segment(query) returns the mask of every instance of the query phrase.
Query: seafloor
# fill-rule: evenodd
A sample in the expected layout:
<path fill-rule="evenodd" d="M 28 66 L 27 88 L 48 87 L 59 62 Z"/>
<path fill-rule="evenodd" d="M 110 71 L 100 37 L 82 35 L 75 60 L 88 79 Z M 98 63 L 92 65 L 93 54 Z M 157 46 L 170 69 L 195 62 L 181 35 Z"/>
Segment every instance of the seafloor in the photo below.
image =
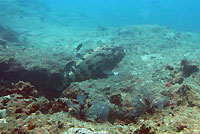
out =
<path fill-rule="evenodd" d="M 71 24 L 62 24 L 45 19 L 43 16 L 35 16 L 31 13 L 21 16 L 23 8 L 21 12 L 14 15 L 12 20 L 20 23 L 0 23 L 0 120 L 0 133 L 5 134 L 73 134 L 77 133 L 82 134 L 160 134 L 186 133 L 195 134 L 200 133 L 200 57 L 200 34 L 194 33 L 176 31 L 164 26 L 152 25 L 141 25 L 118 27 L 108 27 L 100 26 L 82 29 L 72 27 Z M 90 50 L 102 45 L 119 46 L 123 46 L 126 51 L 126 55 L 118 65 L 112 70 L 115 74 L 102 79 L 92 79 L 80 82 L 74 82 L 62 92 L 55 89 L 62 84 L 62 76 L 64 72 L 64 68 L 67 62 L 78 59 L 77 54 L 83 55 Z M 82 43 L 82 48 L 77 52 L 77 46 Z M 34 20 L 35 21 L 33 25 L 26 26 Z M 8 9 L 4 12 L 8 13 L 13 9 Z M 21 22 L 17 21 L 20 17 L 23 21 Z M 4 17 L 5 22 L 9 17 Z M 0 13 L 1 17 L 6 13 Z"/>

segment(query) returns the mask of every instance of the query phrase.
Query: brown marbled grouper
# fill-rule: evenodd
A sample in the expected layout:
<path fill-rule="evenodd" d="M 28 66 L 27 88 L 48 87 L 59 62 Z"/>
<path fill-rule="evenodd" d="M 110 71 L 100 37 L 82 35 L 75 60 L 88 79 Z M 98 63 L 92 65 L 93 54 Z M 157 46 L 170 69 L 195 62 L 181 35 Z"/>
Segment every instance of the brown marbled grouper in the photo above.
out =
<path fill-rule="evenodd" d="M 105 78 L 112 73 L 112 69 L 122 60 L 125 55 L 125 51 L 123 47 L 121 46 L 109 46 L 105 45 L 107 46 L 101 46 L 94 49 L 84 55 L 83 57 L 76 61 L 72 61 L 67 64 L 68 68 L 67 70 L 66 68 L 66 72 L 64 75 L 64 86 L 62 87 L 67 87 L 73 82 L 80 82 L 86 80 L 92 79 Z"/>

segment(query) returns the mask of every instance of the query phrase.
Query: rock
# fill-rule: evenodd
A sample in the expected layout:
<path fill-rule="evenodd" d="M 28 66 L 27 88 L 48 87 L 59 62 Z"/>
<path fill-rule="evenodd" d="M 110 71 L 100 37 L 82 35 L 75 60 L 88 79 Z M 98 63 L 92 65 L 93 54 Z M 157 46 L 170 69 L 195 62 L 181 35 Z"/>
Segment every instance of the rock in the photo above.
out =
<path fill-rule="evenodd" d="M 0 37 L 5 40 L 9 42 L 17 42 L 15 43 L 20 42 L 19 39 L 19 34 L 13 30 L 9 28 L 6 28 L 0 25 Z"/>
<path fill-rule="evenodd" d="M 116 94 L 118 95 L 112 95 L 110 98 L 110 102 L 116 105 L 121 105 L 121 102 L 124 100 L 121 98 L 121 94 Z"/>
<path fill-rule="evenodd" d="M 94 131 L 94 129 L 90 128 L 91 129 L 83 128 L 71 128 L 66 132 L 63 134 L 108 134 L 108 132 L 106 131 Z"/>
<path fill-rule="evenodd" d="M 181 67 L 182 65 L 181 69 L 183 73 L 184 78 L 185 77 L 189 77 L 192 73 L 200 71 L 199 70 L 199 69 L 197 65 L 190 64 L 186 59 L 185 59 L 181 61 Z"/>

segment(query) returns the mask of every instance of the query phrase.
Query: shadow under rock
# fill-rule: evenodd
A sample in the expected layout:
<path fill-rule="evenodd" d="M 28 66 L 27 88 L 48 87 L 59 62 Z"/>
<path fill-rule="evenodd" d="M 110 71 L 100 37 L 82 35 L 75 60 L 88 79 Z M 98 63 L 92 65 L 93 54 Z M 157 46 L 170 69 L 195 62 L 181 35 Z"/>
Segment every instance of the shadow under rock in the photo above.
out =
<path fill-rule="evenodd" d="M 15 66 L 17 65 L 13 63 L 15 61 L 12 61 L 12 63 L 7 62 L 0 62 L 0 74 L 1 78 L 12 83 L 15 83 L 19 81 L 29 82 L 33 85 L 34 85 L 37 90 L 38 90 L 39 96 L 44 96 L 50 99 L 60 96 L 61 92 L 56 91 L 55 88 L 61 85 L 62 85 L 62 75 L 58 73 L 50 73 L 48 70 L 40 68 L 36 68 L 29 70 L 28 70 L 24 68 L 19 65 Z M 13 67 L 14 65 L 15 67 Z"/>

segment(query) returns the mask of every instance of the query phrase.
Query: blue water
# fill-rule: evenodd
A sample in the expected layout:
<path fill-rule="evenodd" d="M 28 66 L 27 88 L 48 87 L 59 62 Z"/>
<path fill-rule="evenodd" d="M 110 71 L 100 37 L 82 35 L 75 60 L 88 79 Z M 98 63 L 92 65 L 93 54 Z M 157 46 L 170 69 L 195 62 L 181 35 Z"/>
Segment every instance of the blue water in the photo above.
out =
<path fill-rule="evenodd" d="M 88 17 L 94 22 L 99 25 L 110 26 L 119 26 L 137 24 L 155 24 L 168 26 L 175 29 L 179 30 L 186 31 L 200 32 L 200 0 L 72 0 L 49 0 L 48 2 L 52 8 L 60 10 L 68 10 L 74 12 L 79 13 Z"/>
<path fill-rule="evenodd" d="M 200 0 L 28 0 L 0 0 L 0 23 L 11 25 L 17 21 L 17 23 L 24 22 L 29 20 L 37 25 L 40 22 L 36 22 L 34 19 L 28 19 L 25 17 L 36 16 L 42 15 L 44 17 L 40 20 L 47 20 L 47 22 L 54 20 L 59 21 L 58 25 L 62 24 L 65 25 L 70 25 L 74 24 L 76 27 L 80 24 L 85 27 L 96 26 L 119 26 L 141 24 L 155 24 L 167 26 L 170 28 L 182 31 L 200 32 Z M 14 21 L 13 16 L 15 19 L 16 15 L 19 18 Z"/>

